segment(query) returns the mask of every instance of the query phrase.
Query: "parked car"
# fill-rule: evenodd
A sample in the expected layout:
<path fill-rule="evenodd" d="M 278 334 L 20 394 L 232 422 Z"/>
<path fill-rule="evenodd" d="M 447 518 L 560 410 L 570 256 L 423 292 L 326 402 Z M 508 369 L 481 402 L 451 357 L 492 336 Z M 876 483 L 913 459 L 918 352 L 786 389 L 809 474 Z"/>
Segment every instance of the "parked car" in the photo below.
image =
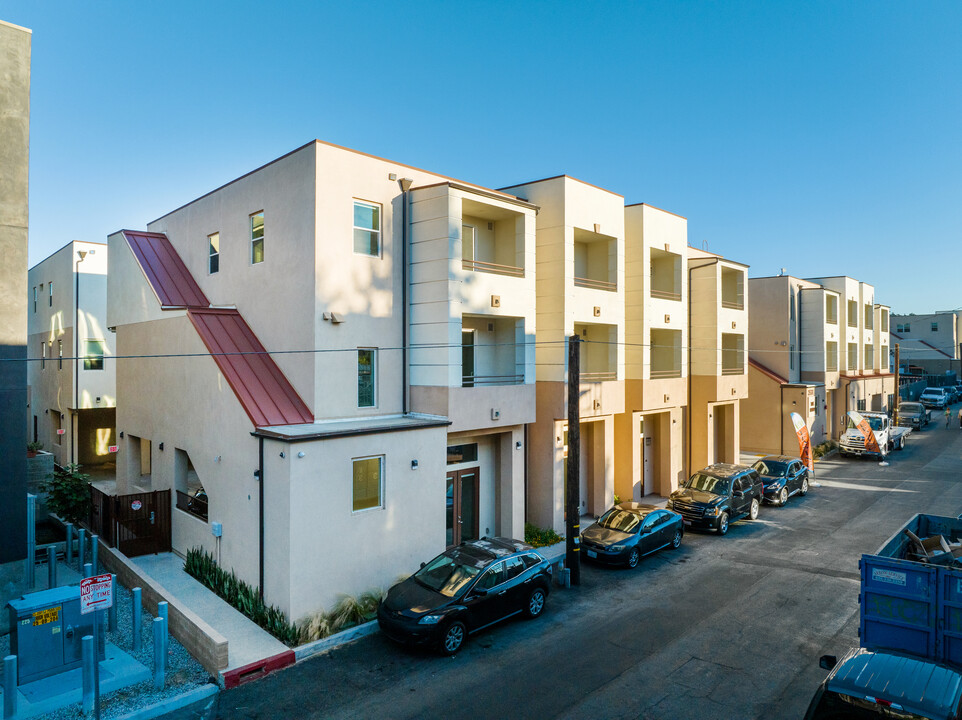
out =
<path fill-rule="evenodd" d="M 683 518 L 678 513 L 650 505 L 633 502 L 625 502 L 615 506 L 602 515 L 597 522 L 585 529 L 581 534 L 581 545 L 587 558 L 604 563 L 623 564 L 635 569 L 642 557 L 666 547 L 679 548 L 684 534 Z"/>
<path fill-rule="evenodd" d="M 912 427 L 916 429 L 920 429 L 928 424 L 930 419 L 930 412 L 925 406 L 918 402 L 901 402 L 898 406 L 895 413 L 895 424 L 902 427 Z"/>
<path fill-rule="evenodd" d="M 745 516 L 756 520 L 764 494 L 764 489 L 762 481 L 756 470 L 749 466 L 719 463 L 707 467 L 691 476 L 683 487 L 671 493 L 667 503 L 668 508 L 682 515 L 685 526 L 714 529 L 722 536 L 728 532 L 730 522 Z"/>
<path fill-rule="evenodd" d="M 770 455 L 755 462 L 752 466 L 758 473 L 761 478 L 764 488 L 764 499 L 769 502 L 778 506 L 784 506 L 789 498 L 797 494 L 806 495 L 809 489 L 809 471 L 799 458 L 781 455 Z"/>
<path fill-rule="evenodd" d="M 948 395 L 944 387 L 928 387 L 922 393 L 919 398 L 920 402 L 927 407 L 943 408 L 949 403 Z"/>
<path fill-rule="evenodd" d="M 403 644 L 435 646 L 442 654 L 452 655 L 459 651 L 467 636 L 520 613 L 531 619 L 542 614 L 550 587 L 551 571 L 547 560 L 529 545 L 517 540 L 486 537 L 478 540 L 464 542 L 445 551 L 421 567 L 415 574 L 392 587 L 378 609 L 377 617 L 380 628 L 390 639 Z"/>

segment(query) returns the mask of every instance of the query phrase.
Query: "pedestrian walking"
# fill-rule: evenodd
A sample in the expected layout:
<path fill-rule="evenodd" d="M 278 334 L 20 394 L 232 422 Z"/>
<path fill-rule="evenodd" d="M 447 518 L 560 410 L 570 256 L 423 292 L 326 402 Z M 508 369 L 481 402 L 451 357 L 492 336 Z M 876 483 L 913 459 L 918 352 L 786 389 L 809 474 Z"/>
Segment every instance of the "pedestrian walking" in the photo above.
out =
<path fill-rule="evenodd" d="M 951 414 L 951 410 L 948 404 L 945 408 L 945 427 L 948 428 L 949 426 Z"/>
<path fill-rule="evenodd" d="M 962 429 L 962 408 L 960 408 L 958 415 L 960 429 Z"/>

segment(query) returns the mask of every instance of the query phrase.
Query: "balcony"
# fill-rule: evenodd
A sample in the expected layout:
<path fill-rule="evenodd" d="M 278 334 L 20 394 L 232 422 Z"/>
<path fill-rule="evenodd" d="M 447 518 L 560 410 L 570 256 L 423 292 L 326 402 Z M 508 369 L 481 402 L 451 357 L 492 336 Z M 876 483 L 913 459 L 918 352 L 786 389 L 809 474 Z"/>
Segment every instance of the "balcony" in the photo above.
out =
<path fill-rule="evenodd" d="M 496 318 L 472 316 L 464 316 L 462 320 L 461 387 L 468 388 L 490 386 L 517 385 L 524 383 L 525 347 L 523 342 L 517 343 L 516 338 L 524 339 L 524 320 L 519 318 Z"/>
<path fill-rule="evenodd" d="M 737 269 L 722 266 L 721 271 L 721 304 L 723 308 L 738 310 L 744 310 L 744 294 L 745 272 Z"/>
<path fill-rule="evenodd" d="M 744 335 L 729 333 L 722 333 L 722 375 L 741 375 L 745 373 Z"/>
<path fill-rule="evenodd" d="M 682 364 L 681 330 L 652 329 L 650 333 L 650 363 L 649 378 L 654 379 L 681 378 Z"/>
<path fill-rule="evenodd" d="M 826 295 L 825 313 L 826 324 L 838 325 L 838 298 L 833 295 Z"/>
<path fill-rule="evenodd" d="M 650 282 L 649 297 L 674 301 L 682 301 L 682 268 L 681 255 L 652 248 L 650 252 Z"/>
<path fill-rule="evenodd" d="M 462 268 L 467 271 L 488 273 L 521 278 L 525 277 L 524 260 L 524 215 L 480 203 L 466 198 L 462 203 Z"/>
<path fill-rule="evenodd" d="M 573 330 L 583 341 L 581 348 L 581 366 L 580 379 L 582 383 L 595 383 L 613 381 L 618 380 L 617 367 L 617 327 L 612 325 L 592 324 L 580 324 L 576 323 Z"/>
<path fill-rule="evenodd" d="M 617 273 L 616 238 L 578 228 L 574 228 L 574 274 L 573 281 L 575 286 L 611 292 L 617 291 Z"/>

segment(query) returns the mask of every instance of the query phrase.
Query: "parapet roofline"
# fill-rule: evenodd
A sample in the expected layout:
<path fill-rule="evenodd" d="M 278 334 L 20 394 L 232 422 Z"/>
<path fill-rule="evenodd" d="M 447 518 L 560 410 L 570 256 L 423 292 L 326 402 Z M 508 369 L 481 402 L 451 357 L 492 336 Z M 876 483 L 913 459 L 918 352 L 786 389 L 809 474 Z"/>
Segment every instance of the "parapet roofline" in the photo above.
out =
<path fill-rule="evenodd" d="M 320 421 L 312 423 L 294 424 L 277 427 L 257 427 L 251 434 L 255 436 L 289 443 L 293 443 L 362 435 L 415 430 L 438 427 L 447 427 L 453 423 L 447 417 L 416 413 L 410 413 L 406 415 L 393 415 L 337 420 Z"/>
<path fill-rule="evenodd" d="M 501 191 L 513 188 L 545 182 L 562 178 L 577 182 L 586 186 L 594 188 L 615 196 L 624 199 L 624 196 L 620 194 L 597 185 L 595 185 L 566 174 L 557 175 L 536 180 L 514 184 L 497 189 Z"/>
<path fill-rule="evenodd" d="M 506 202 L 539 212 L 541 207 L 516 196 L 498 191 L 460 183 L 453 181 L 446 181 L 427 185 L 415 186 L 411 188 L 411 192 L 444 186 L 447 186 L 457 190 L 468 192 L 501 201 Z"/>
<path fill-rule="evenodd" d="M 56 255 L 72 245 L 79 243 L 90 245 L 95 245 L 99 247 L 107 248 L 107 243 L 94 241 L 82 240 L 71 240 L 30 267 L 29 271 L 33 270 Z"/>
<path fill-rule="evenodd" d="M 677 213 L 660 208 L 648 203 L 642 202 L 636 203 L 628 204 L 624 207 L 639 207 L 643 206 L 678 217 L 687 221 L 688 218 Z"/>
<path fill-rule="evenodd" d="M 316 145 L 322 145 L 347 152 L 423 173 L 430 174 L 448 181 L 455 182 L 481 191 L 500 192 L 494 189 L 460 180 L 446 175 L 389 159 L 344 146 L 318 139 L 314 139 L 295 149 L 219 186 L 212 190 L 186 203 L 148 223 L 153 224 L 219 191 L 307 148 Z"/>

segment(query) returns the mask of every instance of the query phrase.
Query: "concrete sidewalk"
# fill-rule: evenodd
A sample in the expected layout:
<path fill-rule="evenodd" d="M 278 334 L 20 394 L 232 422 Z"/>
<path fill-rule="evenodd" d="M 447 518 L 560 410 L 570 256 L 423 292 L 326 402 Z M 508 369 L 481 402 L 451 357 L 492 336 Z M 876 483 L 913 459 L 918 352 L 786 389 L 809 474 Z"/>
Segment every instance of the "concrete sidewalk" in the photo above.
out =
<path fill-rule="evenodd" d="M 281 654 L 290 652 L 289 648 L 242 614 L 184 571 L 184 561 L 172 552 L 130 558 L 130 562 L 161 585 L 192 611 L 228 640 L 228 667 L 221 672 L 222 676 L 233 671 Z"/>

